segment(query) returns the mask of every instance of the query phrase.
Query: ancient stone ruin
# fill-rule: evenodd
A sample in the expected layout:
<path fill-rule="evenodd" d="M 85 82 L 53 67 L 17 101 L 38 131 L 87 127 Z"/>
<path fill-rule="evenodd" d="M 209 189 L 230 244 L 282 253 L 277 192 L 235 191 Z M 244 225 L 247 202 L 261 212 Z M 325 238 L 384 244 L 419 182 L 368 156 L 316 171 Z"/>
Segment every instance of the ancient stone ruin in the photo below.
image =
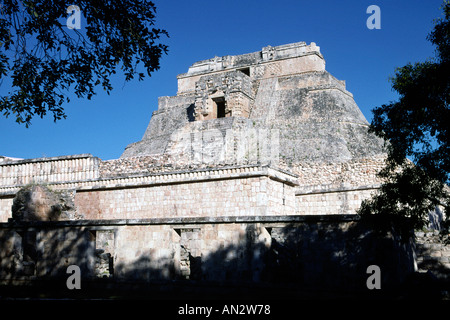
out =
<path fill-rule="evenodd" d="M 81 217 L 75 215 L 75 205 L 73 201 L 73 194 L 69 192 L 63 191 L 54 192 L 44 185 L 28 185 L 19 190 L 13 200 L 12 211 L 12 221 L 48 221 L 69 220 L 80 219 Z"/>
<path fill-rule="evenodd" d="M 80 265 L 83 277 L 107 277 L 111 279 L 225 281 L 258 283 L 297 282 L 303 285 L 320 283 L 332 286 L 347 285 L 365 288 L 367 265 L 376 264 L 388 271 L 391 279 L 401 280 L 407 272 L 414 271 L 414 258 L 410 246 L 398 243 L 395 234 L 379 243 L 367 226 L 361 226 L 355 213 L 362 201 L 376 191 L 380 183 L 376 175 L 382 167 L 385 156 L 382 141 L 368 133 L 368 124 L 342 80 L 338 80 L 325 70 L 325 61 L 317 44 L 301 42 L 274 47 L 268 46 L 257 52 L 242 55 L 218 57 L 194 63 L 187 72 L 178 76 L 177 96 L 159 98 L 159 103 L 141 140 L 128 145 L 120 158 L 106 161 L 88 154 L 22 160 L 3 157 L 0 162 L 0 279 L 34 279 L 63 275 L 69 265 Z"/>

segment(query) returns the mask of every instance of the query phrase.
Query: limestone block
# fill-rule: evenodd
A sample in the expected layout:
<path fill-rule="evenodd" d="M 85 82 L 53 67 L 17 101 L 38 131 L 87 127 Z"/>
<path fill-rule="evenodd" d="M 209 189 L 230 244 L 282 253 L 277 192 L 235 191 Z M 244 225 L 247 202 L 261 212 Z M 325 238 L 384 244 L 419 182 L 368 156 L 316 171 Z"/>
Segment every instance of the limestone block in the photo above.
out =
<path fill-rule="evenodd" d="M 16 195 L 13 201 L 12 210 L 12 216 L 14 220 L 21 221 L 33 221 L 37 220 L 46 221 L 81 219 L 81 216 L 77 214 L 73 199 L 73 195 L 69 192 L 65 192 L 51 191 L 48 187 L 40 185 L 31 185 L 21 189 Z"/>

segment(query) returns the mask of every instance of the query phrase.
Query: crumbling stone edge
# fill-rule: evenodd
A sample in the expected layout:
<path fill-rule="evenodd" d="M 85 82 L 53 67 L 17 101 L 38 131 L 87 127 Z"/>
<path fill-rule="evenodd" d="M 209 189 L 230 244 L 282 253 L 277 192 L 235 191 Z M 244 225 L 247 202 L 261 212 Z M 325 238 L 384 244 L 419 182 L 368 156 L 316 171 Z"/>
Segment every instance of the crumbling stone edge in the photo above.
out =
<path fill-rule="evenodd" d="M 83 220 L 51 221 L 28 221 L 16 222 L 11 219 L 5 223 L 0 223 L 0 228 L 23 227 L 35 227 L 44 228 L 86 226 L 109 226 L 140 225 L 166 225 L 189 224 L 240 223 L 287 223 L 310 222 L 343 222 L 360 221 L 360 216 L 356 214 L 345 214 L 341 215 L 317 215 L 263 216 L 233 216 L 211 217 L 182 217 L 160 218 L 128 219 L 113 219 Z"/>

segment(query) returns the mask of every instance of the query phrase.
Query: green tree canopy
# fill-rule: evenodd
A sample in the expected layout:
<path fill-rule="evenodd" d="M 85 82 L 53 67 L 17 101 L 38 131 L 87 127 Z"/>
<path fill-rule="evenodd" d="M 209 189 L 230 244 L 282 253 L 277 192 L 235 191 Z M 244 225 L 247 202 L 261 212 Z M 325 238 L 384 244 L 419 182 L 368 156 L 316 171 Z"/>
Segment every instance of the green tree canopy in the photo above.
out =
<path fill-rule="evenodd" d="M 385 180 L 378 193 L 371 199 L 363 202 L 360 212 L 363 216 L 376 213 L 388 218 L 406 217 L 412 227 L 419 228 L 425 226 L 429 212 L 439 206 L 443 208 L 448 219 L 450 212 L 450 199 L 448 185 L 450 181 L 450 112 L 449 108 L 450 96 L 450 2 L 446 1 L 442 5 L 443 17 L 435 20 L 434 28 L 427 38 L 436 48 L 435 57 L 424 62 L 410 63 L 396 70 L 395 74 L 391 79 L 392 87 L 399 95 L 399 100 L 373 109 L 374 117 L 370 127 L 370 131 L 385 139 L 387 150 L 387 165 L 379 174 Z"/>
<path fill-rule="evenodd" d="M 145 0 L 79 0 L 75 3 L 80 9 L 84 19 L 80 29 L 71 29 L 67 27 L 68 7 L 74 3 L 62 0 L 0 0 L 0 84 L 2 91 L 0 98 L 0 112 L 7 117 L 14 114 L 18 123 L 24 123 L 28 128 L 34 116 L 44 117 L 49 111 L 53 116 L 55 121 L 66 117 L 62 104 L 69 101 L 68 92 L 74 92 L 77 97 L 91 99 L 100 85 L 108 93 L 112 90 L 111 77 L 119 67 L 125 76 L 125 81 L 129 81 L 137 75 L 139 80 L 159 69 L 159 62 L 162 54 L 167 53 L 167 46 L 158 42 L 162 36 L 168 36 L 166 31 L 154 27 L 156 8 L 152 2 Z M 11 85 L 5 88 L 3 82 L 6 77 L 11 77 Z"/>

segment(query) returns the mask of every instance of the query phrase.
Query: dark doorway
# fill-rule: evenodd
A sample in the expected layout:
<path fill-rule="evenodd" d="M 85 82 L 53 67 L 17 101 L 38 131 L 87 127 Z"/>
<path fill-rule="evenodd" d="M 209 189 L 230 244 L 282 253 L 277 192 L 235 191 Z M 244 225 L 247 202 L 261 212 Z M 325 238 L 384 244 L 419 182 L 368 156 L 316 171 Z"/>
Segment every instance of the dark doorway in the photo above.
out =
<path fill-rule="evenodd" d="M 239 69 L 237 70 L 247 75 L 248 76 L 250 76 L 250 68 L 241 68 L 243 69 Z"/>
<path fill-rule="evenodd" d="M 226 105 L 224 100 L 222 101 L 215 101 L 215 102 L 217 106 L 217 118 L 221 118 L 225 117 L 225 107 Z"/>

